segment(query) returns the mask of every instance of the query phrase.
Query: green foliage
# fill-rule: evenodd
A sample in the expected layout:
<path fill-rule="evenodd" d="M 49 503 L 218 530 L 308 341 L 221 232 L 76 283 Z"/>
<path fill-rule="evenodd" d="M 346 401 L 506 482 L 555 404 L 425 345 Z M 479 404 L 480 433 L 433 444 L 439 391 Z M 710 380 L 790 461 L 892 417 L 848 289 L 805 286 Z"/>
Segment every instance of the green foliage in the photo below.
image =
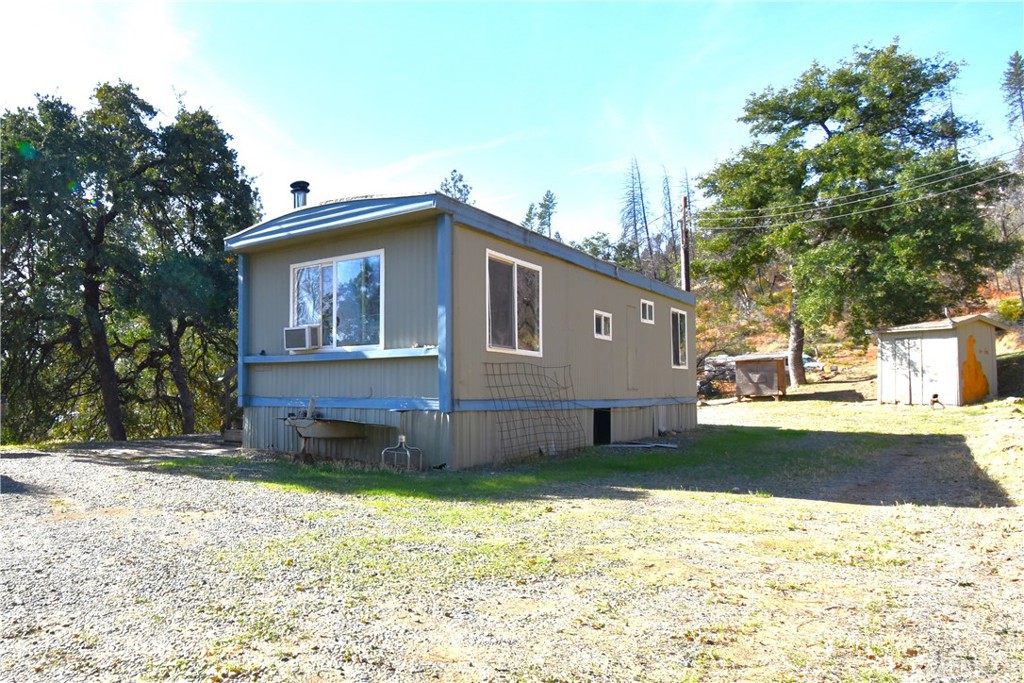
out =
<path fill-rule="evenodd" d="M 999 301 L 996 307 L 996 311 L 1001 317 L 1009 322 L 1014 323 L 1021 321 L 1024 316 L 1024 309 L 1019 298 L 1006 298 Z"/>
<path fill-rule="evenodd" d="M 523 227 L 547 236 L 552 238 L 552 218 L 554 214 L 557 203 L 555 196 L 551 190 L 547 190 L 541 199 L 539 203 L 531 203 L 521 223 Z"/>
<path fill-rule="evenodd" d="M 607 233 L 601 232 L 585 238 L 580 242 L 572 242 L 571 246 L 594 257 L 617 265 L 626 269 L 639 272 L 640 268 L 632 245 L 625 241 L 620 241 L 612 244 Z"/>
<path fill-rule="evenodd" d="M 870 326 L 911 322 L 974 299 L 989 270 L 1008 264 L 1019 244 L 1006 249 L 984 225 L 978 199 L 990 199 L 1007 171 L 1001 167 L 973 162 L 958 151 L 959 142 L 978 133 L 976 124 L 958 119 L 944 104 L 959 68 L 956 64 L 918 58 L 902 52 L 896 43 L 882 49 L 856 51 L 852 59 L 831 70 L 814 63 L 790 88 L 769 89 L 748 99 L 741 121 L 749 124 L 754 141 L 701 179 L 699 185 L 715 203 L 699 216 L 702 262 L 695 268 L 763 305 L 773 305 L 793 291 L 793 313 L 812 330 L 842 322 L 856 339 Z"/>
<path fill-rule="evenodd" d="M 539 202 L 537 210 L 537 231 L 550 237 L 552 236 L 552 219 L 556 210 L 557 202 L 555 196 L 551 190 L 547 190 Z"/>
<path fill-rule="evenodd" d="M 533 231 L 537 231 L 537 212 L 535 203 L 531 203 L 528 208 L 520 225 L 523 227 Z"/>
<path fill-rule="evenodd" d="M 1007 121 L 1011 130 L 1016 131 L 1024 145 L 1024 60 L 1019 51 L 1015 51 L 1008 61 L 1001 87 L 1007 107 Z"/>
<path fill-rule="evenodd" d="M 470 200 L 470 195 L 472 188 L 465 180 L 462 173 L 458 172 L 457 169 L 453 169 L 449 177 L 444 179 L 439 187 L 439 192 L 467 204 L 473 204 Z"/>
<path fill-rule="evenodd" d="M 98 85 L 90 109 L 80 114 L 58 98 L 40 96 L 36 107 L 4 112 L 2 123 L 3 316 L 2 361 L 4 392 L 10 399 L 11 419 L 4 421 L 5 440 L 111 438 L 216 428 L 219 400 L 211 383 L 234 359 L 235 266 L 223 258 L 223 237 L 256 221 L 259 201 L 229 145 L 230 138 L 207 111 L 181 109 L 166 127 L 154 124 L 156 112 L 128 83 Z"/>

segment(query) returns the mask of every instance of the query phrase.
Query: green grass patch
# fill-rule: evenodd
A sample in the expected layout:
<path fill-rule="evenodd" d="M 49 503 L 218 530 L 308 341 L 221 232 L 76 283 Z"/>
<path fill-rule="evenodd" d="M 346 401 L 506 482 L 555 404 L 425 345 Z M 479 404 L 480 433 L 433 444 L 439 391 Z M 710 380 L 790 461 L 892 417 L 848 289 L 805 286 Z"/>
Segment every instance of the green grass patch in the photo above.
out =
<path fill-rule="evenodd" d="M 767 498 L 777 494 L 757 482 L 790 480 L 838 472 L 856 465 L 869 452 L 888 445 L 892 437 L 878 434 L 855 434 L 824 440 L 813 430 L 752 426 L 705 426 L 677 438 L 678 448 L 633 449 L 608 447 L 591 448 L 574 455 L 491 470 L 472 470 L 453 472 L 405 473 L 341 467 L 326 462 L 307 467 L 286 460 L 252 461 L 242 457 L 199 457 L 162 459 L 154 466 L 163 471 L 215 478 L 228 477 L 240 480 L 252 480 L 288 492 L 325 492 L 383 498 L 471 501 L 503 501 L 542 498 L 563 485 L 584 484 L 606 489 L 611 496 L 618 490 L 649 487 L 653 481 L 666 487 L 683 488 L 696 481 L 705 489 L 729 491 L 737 487 L 755 496 Z"/>
<path fill-rule="evenodd" d="M 252 463 L 249 458 L 242 456 L 225 457 L 221 456 L 194 456 L 192 457 L 161 459 L 153 464 L 157 469 L 168 471 L 179 471 L 190 474 L 202 475 L 211 469 L 233 467 Z"/>
<path fill-rule="evenodd" d="M 222 560 L 231 562 L 235 570 L 252 578 L 262 579 L 275 572 L 286 572 L 296 576 L 295 590 L 302 591 L 321 586 L 336 586 L 352 591 L 382 582 L 409 585 L 417 584 L 435 590 L 469 579 L 520 579 L 555 571 L 556 558 L 525 540 L 447 534 L 444 529 L 412 531 L 399 528 L 385 529 L 381 527 L 361 533 L 348 529 L 342 534 L 327 530 L 305 533 L 271 543 L 260 549 L 225 556 Z M 558 571 L 570 571 L 572 564 L 563 564 Z"/>

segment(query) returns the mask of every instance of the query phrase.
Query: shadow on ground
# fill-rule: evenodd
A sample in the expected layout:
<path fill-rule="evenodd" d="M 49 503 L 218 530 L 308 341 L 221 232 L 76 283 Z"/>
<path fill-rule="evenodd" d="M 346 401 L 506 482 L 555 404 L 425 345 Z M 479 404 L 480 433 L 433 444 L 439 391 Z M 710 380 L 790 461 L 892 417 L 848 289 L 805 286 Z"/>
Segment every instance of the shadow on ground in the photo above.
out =
<path fill-rule="evenodd" d="M 82 446 L 64 452 L 79 461 L 178 476 L 257 482 L 297 491 L 392 495 L 424 499 L 493 501 L 582 497 L 591 498 L 641 499 L 654 490 L 683 490 L 764 495 L 864 505 L 906 504 L 967 507 L 1014 506 L 1013 499 L 977 465 L 962 435 L 899 435 L 864 432 L 802 431 L 765 427 L 703 425 L 694 431 L 671 439 L 657 439 L 673 448 L 597 447 L 569 456 L 488 470 L 412 473 L 384 471 L 359 463 L 325 463 L 309 466 L 292 463 L 287 455 L 245 451 L 203 437 Z"/>
<path fill-rule="evenodd" d="M 792 401 L 819 400 L 838 402 L 853 402 L 857 403 L 865 401 L 865 397 L 860 391 L 853 389 L 841 389 L 840 388 L 804 394 L 794 393 L 787 394 L 783 400 Z"/>

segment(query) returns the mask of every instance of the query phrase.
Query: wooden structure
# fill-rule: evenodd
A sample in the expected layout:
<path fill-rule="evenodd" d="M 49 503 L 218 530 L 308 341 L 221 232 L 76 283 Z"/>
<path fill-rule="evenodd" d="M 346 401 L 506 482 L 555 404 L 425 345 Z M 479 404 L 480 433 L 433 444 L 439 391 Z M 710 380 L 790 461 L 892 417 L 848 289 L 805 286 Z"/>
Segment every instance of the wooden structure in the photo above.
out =
<path fill-rule="evenodd" d="M 786 366 L 786 360 L 787 354 L 749 354 L 733 358 L 735 365 L 736 399 L 770 396 L 779 401 L 785 394 L 787 377 Z"/>
<path fill-rule="evenodd" d="M 238 396 L 243 412 L 244 447 L 299 452 L 300 426 L 285 424 L 315 395 L 318 421 L 361 423 L 360 438 L 314 438 L 306 444 L 318 456 L 379 462 L 384 448 L 405 442 L 423 450 L 422 467 L 464 468 L 577 449 L 596 443 L 633 440 L 697 426 L 693 294 L 623 269 L 442 194 L 341 200 L 306 207 L 307 183 L 295 183 L 296 209 L 228 237 L 225 248 L 237 258 L 239 273 Z"/>
<path fill-rule="evenodd" d="M 1006 325 L 983 314 L 974 314 L 875 330 L 878 346 L 878 402 L 889 403 L 960 406 L 992 398 L 998 395 L 995 338 L 999 331 L 1009 329 Z"/>

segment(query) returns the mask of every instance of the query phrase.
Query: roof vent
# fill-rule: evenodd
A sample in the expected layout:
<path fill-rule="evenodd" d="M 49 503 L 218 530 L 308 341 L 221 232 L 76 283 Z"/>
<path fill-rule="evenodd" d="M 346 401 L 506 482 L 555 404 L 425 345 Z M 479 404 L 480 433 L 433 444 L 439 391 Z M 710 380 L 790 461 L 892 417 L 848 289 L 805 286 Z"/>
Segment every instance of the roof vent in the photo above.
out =
<path fill-rule="evenodd" d="M 293 208 L 300 208 L 306 206 L 306 201 L 309 190 L 309 183 L 305 181 L 294 181 L 290 186 L 293 197 Z"/>

